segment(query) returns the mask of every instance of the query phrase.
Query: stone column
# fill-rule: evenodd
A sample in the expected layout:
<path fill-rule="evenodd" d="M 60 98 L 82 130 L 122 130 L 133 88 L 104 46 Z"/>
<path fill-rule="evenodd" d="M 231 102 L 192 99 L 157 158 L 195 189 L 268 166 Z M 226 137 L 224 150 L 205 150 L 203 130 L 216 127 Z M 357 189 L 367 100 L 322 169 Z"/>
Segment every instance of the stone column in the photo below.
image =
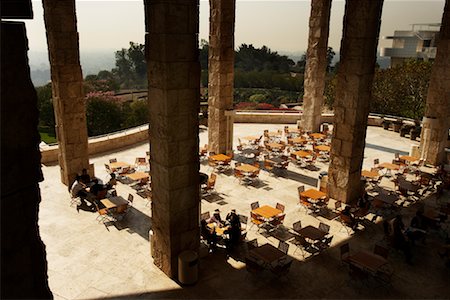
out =
<path fill-rule="evenodd" d="M 328 178 L 328 190 L 331 198 L 348 203 L 357 199 L 361 191 L 361 184 L 360 177 L 365 145 L 367 119 L 369 111 L 369 104 L 371 97 L 371 91 L 374 74 L 383 0 L 347 0 L 345 8 L 343 35 L 340 52 L 341 56 L 337 82 L 336 102 L 334 108 L 335 117 L 331 150 L 331 159 Z"/>
<path fill-rule="evenodd" d="M 55 113 L 57 139 L 59 146 L 59 162 L 61 170 L 61 181 L 67 185 L 72 182 L 76 174 L 81 172 L 83 168 L 89 169 L 88 141 L 86 119 L 86 109 L 83 88 L 83 80 L 79 57 L 79 48 L 75 9 L 75 0 L 43 0 L 44 14 L 51 71 L 53 102 Z"/>
<path fill-rule="evenodd" d="M 421 156 L 428 163 L 435 165 L 445 163 L 445 148 L 450 146 L 447 139 L 450 126 L 450 5 L 449 0 L 446 0 L 441 26 L 436 56 L 434 63 L 427 95 L 426 106 L 420 145 Z"/>
<path fill-rule="evenodd" d="M 146 1 L 147 21 L 146 48 L 148 72 L 148 92 L 150 117 L 149 124 L 152 179 L 151 183 L 153 196 L 152 207 L 152 253 L 154 264 L 171 277 L 177 277 L 177 257 L 184 250 L 198 250 L 199 244 L 199 135 L 198 115 L 200 104 L 200 68 L 198 46 L 199 6 L 198 0 L 157 0 Z"/>
<path fill-rule="evenodd" d="M 309 24 L 309 34 L 307 56 L 304 81 L 303 112 L 301 125 L 306 131 L 319 132 L 321 121 L 321 114 L 324 98 L 325 79 L 327 66 L 327 50 L 329 30 L 329 24 L 331 5 L 331 0 L 311 0 L 311 10 Z"/>
<path fill-rule="evenodd" d="M 38 130 L 39 113 L 37 107 L 37 97 L 35 89 L 31 81 L 27 55 L 28 45 L 24 23 L 1 21 L 2 40 L 1 47 L 1 90 L 1 119 L 1 205 L 1 299 L 48 299 L 52 298 L 47 279 L 47 266 L 45 246 L 40 238 L 38 220 L 40 197 L 39 182 L 43 180 L 41 170 L 39 145 L 40 141 Z"/>
<path fill-rule="evenodd" d="M 234 34 L 235 12 L 235 0 L 210 0 L 210 27 L 209 46 L 208 69 L 209 73 L 208 96 L 208 144 L 209 150 L 218 153 L 226 153 L 232 150 L 232 139 L 233 120 L 232 113 L 226 112 L 233 110 L 234 74 Z"/>

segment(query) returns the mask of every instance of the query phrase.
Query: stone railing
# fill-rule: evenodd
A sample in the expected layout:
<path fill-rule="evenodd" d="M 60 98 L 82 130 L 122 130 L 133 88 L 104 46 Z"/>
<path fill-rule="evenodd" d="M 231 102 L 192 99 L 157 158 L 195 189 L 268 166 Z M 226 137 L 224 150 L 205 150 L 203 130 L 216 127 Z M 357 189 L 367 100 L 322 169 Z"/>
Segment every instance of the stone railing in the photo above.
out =
<path fill-rule="evenodd" d="M 89 138 L 88 143 L 88 150 L 90 155 L 96 154 L 121 148 L 136 144 L 137 143 L 148 141 L 148 125 L 144 125 L 137 127 L 128 129 L 100 136 L 93 137 Z M 41 152 L 41 163 L 50 163 L 58 161 L 58 156 L 59 152 L 57 144 L 52 145 L 44 146 L 40 148 Z"/>
<path fill-rule="evenodd" d="M 301 118 L 303 112 L 295 111 L 281 111 L 259 110 L 247 110 L 243 111 L 236 111 L 234 119 L 234 123 L 259 123 L 282 124 L 296 124 Z M 374 115 L 370 114 L 368 120 L 368 126 L 381 126 L 383 119 L 381 115 Z M 334 119 L 334 113 L 322 113 L 321 123 L 333 123 Z"/>
<path fill-rule="evenodd" d="M 141 126 L 105 135 L 93 137 L 89 138 L 88 146 L 89 154 L 91 155 L 109 151 L 148 141 L 148 125 Z M 257 123 L 280 124 L 296 124 L 301 118 L 301 112 L 295 111 L 265 111 L 261 110 L 251 111 L 236 111 L 234 121 L 236 123 Z M 58 161 L 58 144 L 41 146 L 41 163 L 52 163 Z M 387 116 L 383 117 L 382 115 L 371 114 L 368 118 L 368 126 L 381 126 L 384 118 L 387 119 Z M 334 116 L 331 112 L 327 114 L 322 114 L 322 123 L 333 123 Z M 392 117 L 393 120 L 398 118 Z"/>

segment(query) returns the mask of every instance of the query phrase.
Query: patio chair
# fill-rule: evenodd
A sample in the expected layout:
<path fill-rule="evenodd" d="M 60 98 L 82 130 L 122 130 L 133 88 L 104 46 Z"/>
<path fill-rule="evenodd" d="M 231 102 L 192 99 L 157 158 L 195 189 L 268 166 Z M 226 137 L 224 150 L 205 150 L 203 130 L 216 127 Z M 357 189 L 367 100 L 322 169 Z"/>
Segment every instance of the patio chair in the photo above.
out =
<path fill-rule="evenodd" d="M 98 215 L 96 219 L 99 222 L 97 223 L 102 223 L 104 224 L 108 222 L 112 221 L 113 217 L 112 215 L 107 208 L 102 208 L 101 210 L 97 204 L 98 203 L 94 203 L 95 206 L 97 211 Z"/>
<path fill-rule="evenodd" d="M 203 189 L 203 193 L 207 194 L 211 194 L 214 190 L 217 176 L 215 173 L 211 173 L 211 174 L 208 179 L 206 187 Z"/>
<path fill-rule="evenodd" d="M 235 178 L 239 180 L 239 183 L 246 183 L 244 174 L 239 170 L 238 169 L 234 169 L 234 174 Z"/>
<path fill-rule="evenodd" d="M 146 158 L 144 157 L 137 157 L 135 160 L 135 165 L 137 166 L 142 165 L 146 165 L 147 163 Z"/>
<path fill-rule="evenodd" d="M 251 210 L 254 210 L 260 207 L 259 204 L 259 202 L 257 201 L 252 203 L 251 204 Z"/>
<path fill-rule="evenodd" d="M 250 213 L 252 226 L 249 228 L 252 228 L 255 224 L 258 228 L 258 231 L 265 223 L 265 221 L 260 219 L 260 217 L 256 214 L 252 212 Z"/>
<path fill-rule="evenodd" d="M 128 197 L 127 202 L 128 200 L 128 207 L 129 207 L 133 206 L 134 196 L 131 194 L 129 194 Z"/>
<path fill-rule="evenodd" d="M 266 159 L 264 159 L 264 169 L 268 172 L 270 173 L 268 174 L 273 174 L 274 168 L 273 163 L 269 161 Z"/>
<path fill-rule="evenodd" d="M 70 195 L 71 198 L 70 203 L 70 207 L 72 207 L 75 203 L 78 207 L 79 204 L 81 204 L 81 197 L 77 196 L 73 196 L 71 192 Z"/>
<path fill-rule="evenodd" d="M 111 158 L 113 159 L 109 159 L 109 163 L 113 163 L 117 162 L 117 159 L 115 158 Z"/>
<path fill-rule="evenodd" d="M 280 250 L 284 253 L 287 254 L 289 249 L 289 244 L 283 241 L 279 241 L 278 248 Z"/>
<path fill-rule="evenodd" d="M 321 241 L 316 242 L 314 245 L 320 252 L 324 252 L 325 251 L 329 248 L 330 248 L 331 242 L 333 238 L 333 236 L 330 236 Z"/>
<path fill-rule="evenodd" d="M 300 220 L 294 223 L 293 224 L 293 230 L 297 233 L 302 229 L 302 225 Z"/>
<path fill-rule="evenodd" d="M 241 224 L 241 231 L 242 231 L 246 230 L 248 221 L 248 217 L 243 215 L 238 214 L 240 215 L 238 215 L 239 219 L 239 220 Z"/>
<path fill-rule="evenodd" d="M 275 217 L 270 221 L 269 220 L 269 225 L 273 228 L 277 228 L 281 225 L 283 224 L 286 214 L 282 213 L 284 214 L 279 215 Z"/>
<path fill-rule="evenodd" d="M 380 163 L 378 158 L 377 158 L 375 159 L 374 160 L 374 165 L 372 169 L 374 169 L 374 168 L 378 170 L 380 170 L 379 163 Z"/>
<path fill-rule="evenodd" d="M 276 205 L 276 209 L 280 210 L 282 213 L 283 213 L 285 209 L 285 205 L 281 204 L 282 203 L 277 203 Z"/>
<path fill-rule="evenodd" d="M 324 223 L 320 222 L 319 225 L 318 229 L 319 229 L 327 234 L 329 233 L 330 227 L 330 226 Z"/>
<path fill-rule="evenodd" d="M 295 235 L 294 239 L 290 242 L 296 246 L 296 248 L 293 253 L 295 256 L 295 253 L 299 250 L 301 251 L 303 259 L 305 257 L 306 253 L 306 252 L 310 252 L 307 250 L 311 249 L 311 244 L 308 242 L 307 242 L 305 238 L 299 235 Z"/>

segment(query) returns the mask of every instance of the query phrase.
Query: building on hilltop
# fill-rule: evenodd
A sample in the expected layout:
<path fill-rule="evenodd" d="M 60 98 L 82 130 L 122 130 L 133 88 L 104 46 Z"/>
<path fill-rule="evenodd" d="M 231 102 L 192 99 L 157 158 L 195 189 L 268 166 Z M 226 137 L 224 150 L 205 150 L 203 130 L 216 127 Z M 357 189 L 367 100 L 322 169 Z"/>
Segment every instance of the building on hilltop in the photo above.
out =
<path fill-rule="evenodd" d="M 396 30 L 393 36 L 387 36 L 382 38 L 387 39 L 392 39 L 392 48 L 381 48 L 380 56 L 391 57 L 391 67 L 401 64 L 406 60 L 413 58 L 426 61 L 435 59 L 438 40 L 438 35 L 441 24 L 436 23 L 434 24 L 413 24 L 411 31 Z"/>

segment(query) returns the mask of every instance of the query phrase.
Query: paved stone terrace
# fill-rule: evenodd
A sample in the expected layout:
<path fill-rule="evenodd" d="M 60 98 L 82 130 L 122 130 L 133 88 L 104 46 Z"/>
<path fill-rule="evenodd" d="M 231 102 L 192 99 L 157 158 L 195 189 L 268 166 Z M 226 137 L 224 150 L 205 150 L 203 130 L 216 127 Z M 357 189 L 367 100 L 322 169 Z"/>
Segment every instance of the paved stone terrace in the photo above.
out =
<path fill-rule="evenodd" d="M 232 175 L 220 174 L 217 179 L 216 190 L 226 203 L 222 205 L 202 201 L 202 212 L 220 208 L 223 218 L 232 207 L 240 214 L 249 215 L 251 201 L 272 205 L 280 202 L 286 205 L 286 226 L 290 228 L 295 221 L 301 220 L 303 226 L 310 225 L 317 226 L 321 221 L 330 225 L 333 237 L 332 248 L 317 256 L 302 258 L 300 250 L 294 256 L 295 246 L 290 245 L 289 254 L 294 260 L 289 275 L 279 279 L 267 272 L 256 275 L 249 274 L 245 269 L 245 265 L 238 256 L 227 257 L 223 251 L 219 251 L 200 260 L 199 271 L 199 281 L 195 286 L 183 287 L 163 274 L 152 263 L 148 233 L 151 226 L 151 212 L 146 200 L 136 195 L 130 187 L 119 183 L 117 187 L 118 194 L 126 198 L 130 192 L 135 195 L 134 208 L 125 220 L 106 227 L 96 221 L 97 213 L 78 211 L 69 205 L 70 198 L 66 187 L 60 183 L 59 166 L 42 166 L 45 179 L 40 185 L 42 197 L 39 222 L 42 237 L 47 249 L 49 284 L 56 299 L 137 298 L 204 298 L 372 298 L 450 298 L 449 273 L 436 253 L 436 248 L 443 239 L 437 232 L 430 237 L 426 246 L 418 245 L 413 249 L 414 266 L 407 265 L 401 254 L 391 252 L 389 260 L 394 269 L 393 285 L 389 290 L 377 288 L 371 285 L 367 287 L 351 284 L 346 268 L 341 266 L 339 258 L 339 244 L 349 240 L 352 252 L 361 249 L 372 250 L 375 243 L 383 239 L 381 223 L 369 231 L 363 231 L 349 236 L 338 222 L 308 215 L 298 207 L 297 187 L 306 182 L 314 183 L 318 176 L 318 172 L 304 171 L 290 165 L 288 175 L 283 177 L 270 176 L 265 170 L 260 173 L 261 184 L 258 188 L 241 186 Z M 368 127 L 364 166 L 370 169 L 374 158 L 379 158 L 381 162 L 392 160 L 395 152 L 406 153 L 417 143 L 377 127 Z M 148 147 L 148 143 L 91 158 L 97 177 L 106 180 L 108 176 L 103 165 L 112 157 L 132 164 L 137 156 L 145 156 Z M 282 129 L 284 125 L 253 124 L 234 124 L 235 139 L 249 135 L 261 135 L 264 129 L 274 130 Z M 248 239 L 256 237 L 260 244 L 269 242 L 277 246 L 279 240 L 256 233 L 256 226 L 248 231 Z M 407 225 L 414 212 L 414 208 L 404 209 L 404 220 Z M 207 143 L 207 131 L 201 131 L 200 136 L 200 145 Z M 201 171 L 210 174 L 211 170 L 205 162 L 201 166 Z M 433 206 L 435 202 L 432 196 L 424 201 Z M 383 184 L 389 187 L 391 183 L 383 178 Z M 328 169 L 322 164 L 322 170 Z"/>

